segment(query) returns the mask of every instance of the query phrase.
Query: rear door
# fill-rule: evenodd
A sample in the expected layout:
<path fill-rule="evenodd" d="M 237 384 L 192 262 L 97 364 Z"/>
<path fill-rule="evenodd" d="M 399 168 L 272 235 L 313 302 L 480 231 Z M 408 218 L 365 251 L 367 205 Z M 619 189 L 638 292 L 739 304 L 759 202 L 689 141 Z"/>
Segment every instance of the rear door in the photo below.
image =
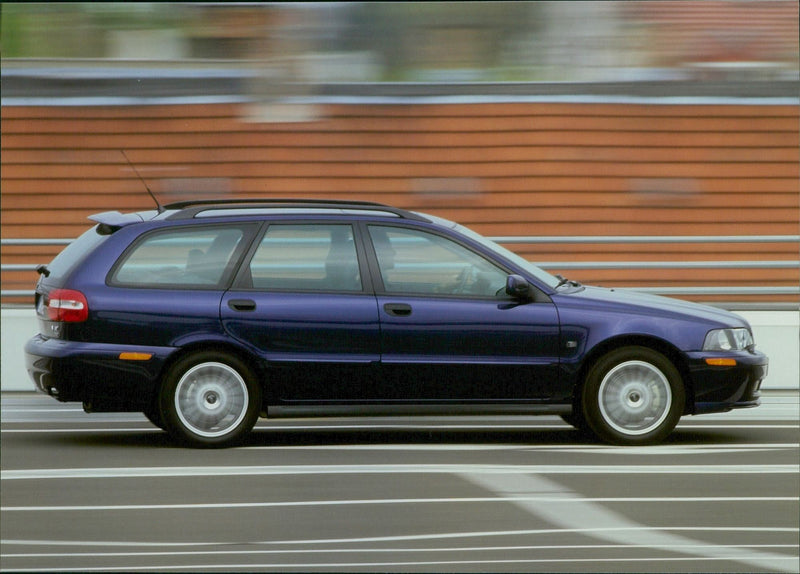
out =
<path fill-rule="evenodd" d="M 82 339 L 110 343 L 177 347 L 199 340 L 218 339 L 223 335 L 219 319 L 220 301 L 237 267 L 255 236 L 258 226 L 247 223 L 217 223 L 205 225 L 194 224 L 164 227 L 145 232 L 136 238 L 117 260 L 107 277 L 87 260 L 75 279 L 86 292 L 91 312 L 90 320 L 81 324 Z M 104 257 L 95 257 L 97 264 L 104 264 Z M 115 234 L 126 234 L 126 227 Z"/>
<path fill-rule="evenodd" d="M 305 223 L 273 223 L 268 226 L 240 271 L 234 287 L 222 296 L 221 315 L 224 327 L 229 334 L 250 346 L 268 362 L 270 368 L 265 388 L 272 399 L 285 404 L 300 404 L 308 402 L 348 402 L 361 399 L 372 394 L 367 390 L 380 357 L 379 321 L 376 301 L 370 285 L 362 270 L 364 256 L 351 224 L 312 221 Z"/>

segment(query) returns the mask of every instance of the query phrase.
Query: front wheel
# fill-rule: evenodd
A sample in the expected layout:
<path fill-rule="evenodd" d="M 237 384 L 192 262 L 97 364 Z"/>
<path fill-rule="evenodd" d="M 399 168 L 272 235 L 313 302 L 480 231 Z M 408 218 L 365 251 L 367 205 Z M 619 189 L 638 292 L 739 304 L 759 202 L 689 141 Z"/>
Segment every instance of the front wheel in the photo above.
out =
<path fill-rule="evenodd" d="M 203 351 L 180 359 L 169 371 L 162 387 L 159 399 L 162 416 L 167 431 L 177 439 L 192 446 L 207 447 L 231 446 L 249 433 L 257 420 L 261 407 L 261 388 L 251 369 L 235 356 L 215 351 Z"/>
<path fill-rule="evenodd" d="M 587 423 L 594 433 L 604 441 L 620 445 L 638 445 L 655 443 L 664 439 L 674 428 L 682 415 L 685 401 L 685 392 L 681 376 L 671 361 L 661 354 L 651 349 L 642 347 L 625 347 L 613 351 L 602 357 L 588 372 L 582 397 L 582 406 Z"/>

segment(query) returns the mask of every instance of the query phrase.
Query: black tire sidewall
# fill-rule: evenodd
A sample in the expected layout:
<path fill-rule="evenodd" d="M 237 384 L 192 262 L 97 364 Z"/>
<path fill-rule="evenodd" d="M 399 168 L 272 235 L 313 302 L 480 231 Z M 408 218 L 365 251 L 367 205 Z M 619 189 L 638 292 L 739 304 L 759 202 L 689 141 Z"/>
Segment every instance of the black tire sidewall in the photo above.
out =
<path fill-rule="evenodd" d="M 165 429 L 179 442 L 188 446 L 203 448 L 218 448 L 231 446 L 239 443 L 251 431 L 257 420 L 261 409 L 261 388 L 251 368 L 243 361 L 231 354 L 220 351 L 207 350 L 193 353 L 181 358 L 171 366 L 164 379 L 159 395 L 159 408 Z M 178 385 L 185 372 L 202 363 L 221 363 L 236 370 L 245 383 L 248 395 L 248 405 L 245 415 L 238 425 L 222 436 L 214 437 L 204 437 L 193 432 L 182 423 L 175 409 L 175 393 Z"/>
<path fill-rule="evenodd" d="M 582 408 L 586 422 L 591 430 L 603 441 L 619 445 L 644 445 L 660 442 L 670 434 L 683 414 L 685 399 L 685 391 L 682 378 L 677 368 L 666 356 L 652 349 L 645 347 L 630 346 L 617 349 L 608 353 L 599 359 L 588 371 L 582 395 Z M 644 361 L 657 368 L 667 379 L 672 395 L 670 409 L 666 417 L 659 426 L 647 433 L 639 435 L 621 433 L 616 429 L 609 425 L 602 415 L 599 405 L 599 394 L 600 386 L 606 374 L 616 366 L 627 361 Z"/>

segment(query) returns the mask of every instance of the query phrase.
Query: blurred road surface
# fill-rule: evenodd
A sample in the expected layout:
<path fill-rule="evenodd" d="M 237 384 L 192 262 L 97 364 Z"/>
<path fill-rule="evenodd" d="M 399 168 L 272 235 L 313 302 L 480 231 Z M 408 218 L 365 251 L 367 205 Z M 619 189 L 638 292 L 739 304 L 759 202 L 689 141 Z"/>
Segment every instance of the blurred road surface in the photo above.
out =
<path fill-rule="evenodd" d="M 29 394 L 2 395 L 2 461 L 0 570 L 6 571 L 287 571 L 796 572 L 800 569 L 798 546 L 800 519 L 800 416 L 797 393 L 770 393 L 758 409 L 685 419 L 665 444 L 646 448 L 619 448 L 592 442 L 555 417 L 351 418 L 261 421 L 245 446 L 212 452 L 177 448 L 142 416 L 131 414 L 84 414 L 79 406 Z"/>

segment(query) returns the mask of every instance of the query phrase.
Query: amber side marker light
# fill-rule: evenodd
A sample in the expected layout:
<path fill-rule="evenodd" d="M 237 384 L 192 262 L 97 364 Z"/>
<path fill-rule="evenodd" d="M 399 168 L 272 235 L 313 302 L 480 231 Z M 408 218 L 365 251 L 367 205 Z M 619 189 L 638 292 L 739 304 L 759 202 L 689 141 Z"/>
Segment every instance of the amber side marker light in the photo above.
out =
<path fill-rule="evenodd" d="M 136 361 L 145 361 L 151 359 L 152 354 L 148 353 L 134 352 L 124 352 L 119 355 L 119 359 L 123 360 Z"/>
<path fill-rule="evenodd" d="M 732 358 L 706 358 L 705 361 L 708 365 L 713 366 L 736 366 L 736 359 Z"/>

